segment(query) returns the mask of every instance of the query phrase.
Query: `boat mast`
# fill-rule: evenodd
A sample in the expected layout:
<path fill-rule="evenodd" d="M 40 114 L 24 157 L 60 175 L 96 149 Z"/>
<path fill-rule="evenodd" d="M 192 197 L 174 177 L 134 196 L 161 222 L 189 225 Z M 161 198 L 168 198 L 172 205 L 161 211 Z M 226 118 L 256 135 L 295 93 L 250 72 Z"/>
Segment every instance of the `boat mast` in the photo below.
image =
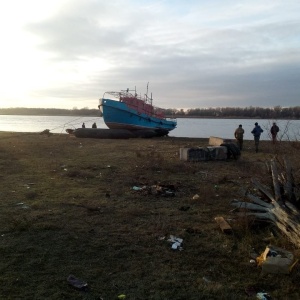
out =
<path fill-rule="evenodd" d="M 146 99 L 147 101 L 148 97 L 148 87 L 149 83 L 148 81 L 147 86 Z"/>
<path fill-rule="evenodd" d="M 147 93 L 145 94 L 146 98 L 146 102 L 150 104 L 152 107 L 152 99 L 153 101 L 152 96 L 152 92 L 151 94 L 151 98 L 148 97 L 148 93 L 149 81 L 147 84 Z"/>

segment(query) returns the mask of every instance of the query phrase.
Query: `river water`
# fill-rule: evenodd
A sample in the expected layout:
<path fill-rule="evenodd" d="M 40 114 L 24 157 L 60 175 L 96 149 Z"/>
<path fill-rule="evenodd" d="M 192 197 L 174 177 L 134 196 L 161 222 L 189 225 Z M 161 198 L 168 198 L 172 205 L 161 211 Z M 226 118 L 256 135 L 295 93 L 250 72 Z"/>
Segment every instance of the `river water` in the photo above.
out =
<path fill-rule="evenodd" d="M 177 128 L 170 132 L 168 136 L 180 137 L 203 138 L 208 138 L 211 136 L 234 139 L 234 130 L 241 124 L 242 124 L 245 131 L 244 139 L 248 140 L 253 139 L 251 131 L 254 127 L 254 123 L 257 121 L 264 131 L 261 136 L 261 140 L 270 140 L 270 135 L 269 131 L 272 124 L 273 120 L 243 119 L 220 119 L 198 118 L 179 118 L 177 121 Z M 98 128 L 107 128 L 102 117 L 94 117 L 56 116 L 32 116 L 0 115 L 0 131 L 21 132 L 40 132 L 48 128 L 53 133 L 59 133 L 66 134 L 65 130 L 69 128 L 73 129 L 81 127 L 82 123 L 84 122 L 87 128 L 91 128 L 93 123 L 96 122 Z M 300 140 L 300 120 L 275 120 L 280 129 L 278 136 L 280 140 Z"/>

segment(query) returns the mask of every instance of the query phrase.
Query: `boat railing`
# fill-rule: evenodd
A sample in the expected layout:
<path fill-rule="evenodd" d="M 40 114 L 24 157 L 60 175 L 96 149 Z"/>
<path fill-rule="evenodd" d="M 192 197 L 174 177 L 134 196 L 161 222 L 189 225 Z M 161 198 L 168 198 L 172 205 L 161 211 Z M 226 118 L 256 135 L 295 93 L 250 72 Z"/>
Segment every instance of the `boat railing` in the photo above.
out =
<path fill-rule="evenodd" d="M 103 96 L 103 98 L 108 97 L 105 95 L 109 95 L 114 97 L 115 99 L 125 103 L 130 108 L 131 108 L 136 111 L 140 114 L 144 113 L 148 116 L 155 117 L 160 119 L 168 119 L 174 121 L 177 119 L 175 118 L 171 118 L 169 117 L 167 118 L 165 112 L 167 110 L 152 105 L 152 101 L 153 99 L 149 97 L 145 94 L 143 98 L 135 93 L 134 96 L 129 90 L 125 90 L 125 91 L 116 92 L 112 91 L 105 92 Z"/>
<path fill-rule="evenodd" d="M 106 96 L 106 94 L 110 95 L 119 100 L 122 101 L 122 99 L 127 98 L 136 99 L 144 102 L 145 103 L 151 104 L 152 99 L 150 98 L 145 94 L 143 98 L 142 96 L 136 93 L 132 94 L 129 90 L 127 91 L 128 90 L 124 91 L 117 92 L 113 91 L 109 91 L 104 93 L 103 98 L 107 97 Z"/>

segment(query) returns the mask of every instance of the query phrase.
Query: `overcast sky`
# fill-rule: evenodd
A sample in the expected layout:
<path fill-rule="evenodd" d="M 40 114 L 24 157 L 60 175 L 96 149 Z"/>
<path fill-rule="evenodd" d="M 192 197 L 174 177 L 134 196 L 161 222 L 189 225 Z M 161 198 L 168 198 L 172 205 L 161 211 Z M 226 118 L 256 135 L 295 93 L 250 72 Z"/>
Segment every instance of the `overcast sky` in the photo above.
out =
<path fill-rule="evenodd" d="M 165 108 L 242 107 L 254 106 L 265 107 L 300 105 L 300 0 L 250 0 L 246 1 L 230 0 L 67 0 L 10 0 L 0 2 L 0 107 L 83 108 L 97 108 L 98 100 L 105 91 L 117 90 L 136 87 L 139 92 L 145 93 L 149 81 L 149 91 L 153 92 L 154 104 Z"/>

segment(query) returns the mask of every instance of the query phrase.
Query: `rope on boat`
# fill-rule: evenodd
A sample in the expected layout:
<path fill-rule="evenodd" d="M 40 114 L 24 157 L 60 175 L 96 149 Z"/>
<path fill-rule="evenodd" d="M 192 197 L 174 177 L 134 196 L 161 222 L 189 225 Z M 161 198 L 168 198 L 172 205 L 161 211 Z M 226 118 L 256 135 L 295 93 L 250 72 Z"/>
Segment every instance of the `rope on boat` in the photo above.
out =
<path fill-rule="evenodd" d="M 63 124 L 63 125 L 50 129 L 50 131 L 57 129 L 62 128 L 61 132 L 62 134 L 62 132 L 65 128 L 66 125 L 78 120 L 82 119 L 84 117 L 81 117 L 77 118 Z M 76 127 L 72 125 L 74 129 Z"/>
<path fill-rule="evenodd" d="M 84 117 L 81 117 L 77 118 L 63 124 L 63 125 L 53 128 L 50 130 L 49 131 L 57 129 L 62 128 L 61 130 L 61 134 L 62 133 L 66 126 L 67 125 L 74 122 L 75 121 L 79 120 L 83 118 L 86 118 Z M 98 117 L 94 119 L 89 119 L 90 122 L 92 122 L 100 118 Z M 72 124 L 72 126 L 75 130 L 77 128 Z M 74 125 L 78 124 L 80 123 L 77 123 Z M 84 120 L 83 121 L 84 123 Z"/>

